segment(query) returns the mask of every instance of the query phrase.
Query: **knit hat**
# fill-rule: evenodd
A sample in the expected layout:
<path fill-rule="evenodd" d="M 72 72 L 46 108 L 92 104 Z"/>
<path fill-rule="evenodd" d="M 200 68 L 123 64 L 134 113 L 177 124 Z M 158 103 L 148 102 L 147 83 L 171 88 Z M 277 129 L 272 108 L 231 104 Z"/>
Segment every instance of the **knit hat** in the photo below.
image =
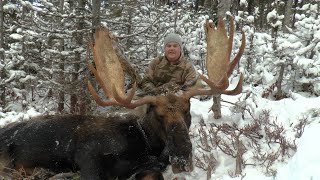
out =
<path fill-rule="evenodd" d="M 167 35 L 164 40 L 164 47 L 165 47 L 167 43 L 174 42 L 178 43 L 180 45 L 181 51 L 183 48 L 182 44 L 182 40 L 180 36 L 180 35 L 173 33 L 171 33 Z"/>

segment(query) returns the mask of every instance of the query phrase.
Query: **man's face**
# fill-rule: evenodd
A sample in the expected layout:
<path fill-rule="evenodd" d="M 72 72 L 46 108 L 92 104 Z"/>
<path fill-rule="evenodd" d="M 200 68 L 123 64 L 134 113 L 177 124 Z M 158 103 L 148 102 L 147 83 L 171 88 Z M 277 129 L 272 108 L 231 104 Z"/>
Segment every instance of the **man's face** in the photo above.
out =
<path fill-rule="evenodd" d="M 179 44 L 175 42 L 170 42 L 166 44 L 165 49 L 165 55 L 169 62 L 174 63 L 178 61 L 181 53 L 181 49 Z"/>

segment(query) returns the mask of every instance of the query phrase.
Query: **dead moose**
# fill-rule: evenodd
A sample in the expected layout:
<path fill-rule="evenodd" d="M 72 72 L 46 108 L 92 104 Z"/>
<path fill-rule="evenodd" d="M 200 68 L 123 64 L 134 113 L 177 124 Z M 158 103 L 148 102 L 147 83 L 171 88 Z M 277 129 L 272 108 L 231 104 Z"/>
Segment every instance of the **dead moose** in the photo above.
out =
<path fill-rule="evenodd" d="M 111 115 L 106 117 L 86 116 L 81 115 L 45 116 L 26 121 L 9 124 L 0 129 L 0 162 L 3 174 L 15 169 L 23 168 L 27 170 L 37 167 L 42 167 L 57 172 L 80 171 L 81 179 L 127 179 L 136 173 L 151 172 L 161 172 L 170 164 L 174 173 L 193 170 L 192 159 L 192 146 L 189 135 L 189 128 L 191 123 L 190 106 L 190 98 L 196 95 L 213 95 L 222 94 L 233 95 L 241 93 L 243 77 L 242 73 L 236 87 L 232 90 L 226 90 L 229 85 L 228 78 L 236 65 L 239 61 L 245 46 L 245 36 L 242 32 L 242 43 L 239 51 L 234 60 L 230 62 L 230 56 L 232 47 L 234 28 L 231 22 L 229 39 L 221 18 L 216 29 L 208 20 L 204 26 L 207 37 L 207 54 L 206 65 L 208 73 L 208 78 L 200 74 L 201 79 L 207 83 L 210 89 L 191 89 L 179 94 L 173 94 L 141 97 L 140 99 L 133 99 L 136 90 L 135 84 L 127 96 L 124 90 L 124 72 L 120 62 L 123 57 L 119 53 L 115 47 L 115 42 L 110 32 L 105 28 L 97 28 L 95 34 L 95 43 L 91 45 L 95 67 L 89 62 L 89 66 L 108 99 L 103 101 L 98 95 L 89 80 L 88 86 L 91 93 L 96 102 L 102 106 L 122 106 L 128 108 L 134 108 L 146 104 L 150 105 L 149 110 L 143 119 L 132 115 Z"/>

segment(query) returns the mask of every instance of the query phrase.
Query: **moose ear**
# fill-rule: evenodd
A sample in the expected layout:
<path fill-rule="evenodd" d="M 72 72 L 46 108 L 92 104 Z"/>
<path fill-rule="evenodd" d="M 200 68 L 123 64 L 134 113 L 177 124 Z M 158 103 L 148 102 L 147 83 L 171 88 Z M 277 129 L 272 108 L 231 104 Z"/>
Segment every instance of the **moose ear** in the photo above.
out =
<path fill-rule="evenodd" d="M 155 107 L 155 105 L 151 104 L 149 105 L 148 105 L 147 109 L 147 113 L 150 113 L 152 110 L 153 112 L 153 110 Z"/>

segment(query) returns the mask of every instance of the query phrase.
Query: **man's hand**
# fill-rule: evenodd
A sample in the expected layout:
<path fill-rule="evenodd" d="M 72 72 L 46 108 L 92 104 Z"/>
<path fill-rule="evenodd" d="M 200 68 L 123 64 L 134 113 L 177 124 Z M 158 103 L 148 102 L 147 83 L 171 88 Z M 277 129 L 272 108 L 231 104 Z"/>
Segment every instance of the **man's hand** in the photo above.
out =
<path fill-rule="evenodd" d="M 145 95 L 147 94 L 150 95 L 164 95 L 170 93 L 175 93 L 179 91 L 179 90 L 183 90 L 183 86 L 177 84 L 172 82 L 168 82 L 170 83 L 166 83 L 158 87 L 153 87 L 155 88 L 150 87 L 144 88 L 144 92 L 146 93 L 142 93 Z"/>
<path fill-rule="evenodd" d="M 171 82 L 164 84 L 159 87 L 155 88 L 158 90 L 156 90 L 157 94 L 163 94 L 174 93 L 178 92 L 181 88 L 181 86 L 175 83 Z"/>

